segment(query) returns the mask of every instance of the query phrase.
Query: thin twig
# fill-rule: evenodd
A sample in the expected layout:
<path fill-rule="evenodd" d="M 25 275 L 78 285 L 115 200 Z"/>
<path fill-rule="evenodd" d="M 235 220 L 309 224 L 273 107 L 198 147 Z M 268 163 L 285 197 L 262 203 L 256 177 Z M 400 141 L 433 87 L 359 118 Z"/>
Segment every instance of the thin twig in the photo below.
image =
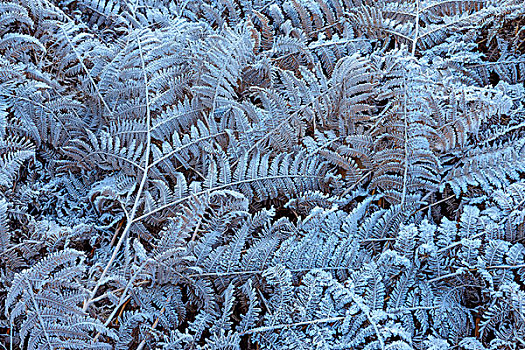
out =
<path fill-rule="evenodd" d="M 404 88 L 404 139 L 405 143 L 404 152 L 404 164 L 403 183 L 402 196 L 400 206 L 403 207 L 405 203 L 407 190 L 408 172 L 408 167 L 409 169 L 408 162 L 409 155 L 408 148 L 408 124 L 407 101 L 407 90 L 406 79 L 405 77 Z M 420 1 L 418 0 L 418 5 Z"/>
<path fill-rule="evenodd" d="M 166 301 L 166 303 L 161 310 L 160 309 L 159 315 L 154 322 L 151 328 L 151 330 L 155 330 L 155 329 L 159 322 L 160 318 L 165 311 L 166 309 L 166 304 L 168 304 L 171 300 L 171 295 Z M 143 339 L 142 341 L 137 348 L 137 350 L 141 350 L 143 349 L 145 345 L 146 339 Z"/>
<path fill-rule="evenodd" d="M 87 310 L 103 280 L 115 260 L 122 245 L 132 226 L 136 221 L 134 218 L 139 205 L 141 196 L 147 181 L 149 166 L 149 161 L 151 149 L 151 134 L 150 130 L 151 120 L 151 114 L 149 102 L 149 92 L 147 84 L 147 78 L 140 36 L 137 36 L 138 45 L 142 66 L 146 97 L 146 123 L 147 131 L 145 152 L 144 159 L 145 163 L 143 175 L 137 193 L 135 200 L 126 225 L 116 246 L 111 257 L 93 289 L 89 295 L 88 299 L 84 302 L 83 311 Z"/>
<path fill-rule="evenodd" d="M 32 285 L 31 284 L 27 278 L 25 278 L 25 280 L 28 286 L 29 293 L 40 323 L 46 340 L 49 346 L 49 349 L 53 349 L 53 347 L 47 330 L 46 325 L 42 317 L 42 313 L 38 304 L 36 301 L 34 294 Z"/>
<path fill-rule="evenodd" d="M 171 202 L 160 206 L 132 220 L 133 223 L 140 221 L 156 213 L 178 204 L 179 204 L 197 196 L 205 194 L 209 194 L 213 192 L 239 185 L 259 181 L 272 180 L 279 179 L 302 178 L 310 178 L 321 179 L 324 177 L 312 175 L 276 175 L 274 176 L 266 176 L 258 178 L 241 180 L 239 181 L 233 182 L 197 192 L 187 196 Z"/>
<path fill-rule="evenodd" d="M 411 53 L 414 58 L 415 54 L 419 33 L 420 7 L 420 0 L 417 0 L 416 5 L 416 10 L 415 25 L 415 29 L 414 38 L 412 42 L 412 49 Z"/>
<path fill-rule="evenodd" d="M 340 321 L 344 320 L 344 316 L 325 318 L 288 324 L 282 324 L 271 326 L 253 328 L 253 329 L 241 333 L 238 335 L 243 336 L 249 334 L 257 333 L 275 330 L 286 328 L 308 325 L 322 323 L 331 323 Z"/>
<path fill-rule="evenodd" d="M 412 215 L 420 211 L 423 211 L 434 206 L 446 201 L 456 196 L 454 195 L 452 195 L 430 204 L 426 206 L 415 211 Z"/>

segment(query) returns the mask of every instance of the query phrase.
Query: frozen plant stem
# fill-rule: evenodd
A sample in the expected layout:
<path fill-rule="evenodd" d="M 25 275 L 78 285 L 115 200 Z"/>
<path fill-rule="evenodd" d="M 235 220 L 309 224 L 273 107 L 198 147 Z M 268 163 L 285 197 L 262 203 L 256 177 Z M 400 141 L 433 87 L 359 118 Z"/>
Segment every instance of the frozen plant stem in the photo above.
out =
<path fill-rule="evenodd" d="M 408 172 L 408 159 L 409 155 L 408 148 L 408 127 L 407 98 L 407 88 L 406 79 L 405 77 L 404 92 L 404 166 L 403 181 L 402 196 L 400 205 L 403 207 L 405 203 L 406 197 L 407 186 Z"/>
<path fill-rule="evenodd" d="M 414 26 L 415 24 L 415 30 L 414 37 L 412 41 L 412 48 L 411 52 L 412 56 L 415 56 L 415 53 L 418 39 L 419 33 L 419 26 L 420 6 L 420 0 L 417 0 L 416 3 L 416 14 L 415 21 Z"/>
<path fill-rule="evenodd" d="M 149 94 L 147 78 L 140 36 L 137 36 L 137 40 L 140 56 L 144 82 L 145 89 L 146 109 L 146 127 L 147 131 L 146 138 L 146 144 L 144 158 L 145 165 L 142 177 L 132 209 L 127 220 L 127 223 L 121 235 L 105 268 L 99 278 L 95 286 L 91 292 L 88 299 L 84 302 L 83 311 L 87 311 L 101 284 L 115 260 L 122 245 L 129 232 L 131 227 L 135 223 L 134 219 L 139 205 L 142 193 L 146 184 L 149 170 L 150 169 L 149 162 L 151 147 L 151 115 L 149 99 Z"/>

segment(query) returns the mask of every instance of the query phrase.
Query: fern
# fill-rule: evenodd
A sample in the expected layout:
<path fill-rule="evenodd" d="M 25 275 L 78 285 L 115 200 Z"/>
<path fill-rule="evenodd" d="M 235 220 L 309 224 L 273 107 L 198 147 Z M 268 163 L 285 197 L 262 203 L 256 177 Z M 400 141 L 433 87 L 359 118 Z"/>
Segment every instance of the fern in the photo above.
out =
<path fill-rule="evenodd" d="M 110 338 L 116 339 L 116 334 L 102 325 L 98 320 L 94 319 L 82 312 L 78 305 L 84 296 L 81 292 L 81 286 L 73 280 L 84 272 L 83 263 L 77 264 L 75 260 L 84 258 L 81 253 L 72 249 L 68 249 L 50 256 L 31 268 L 15 276 L 13 282 L 6 299 L 6 305 L 11 325 L 15 324 L 22 315 L 23 320 L 20 328 L 20 339 L 28 342 L 28 349 L 52 348 L 59 347 L 76 348 L 77 346 L 94 347 L 104 346 L 104 343 L 90 344 L 93 340 L 92 332 L 97 331 Z M 54 288 L 63 289 L 60 292 Z M 24 316 L 24 309 L 27 309 Z"/>
<path fill-rule="evenodd" d="M 523 154 L 525 112 L 523 1 L 445 0 L 348 1 L 332 0 L 191 0 L 185 1 L 41 0 L 0 2 L 0 300 L 0 344 L 9 349 L 106 348 L 133 349 L 375 349 L 522 348 L 524 338 L 523 305 L 525 273 L 525 202 Z"/>

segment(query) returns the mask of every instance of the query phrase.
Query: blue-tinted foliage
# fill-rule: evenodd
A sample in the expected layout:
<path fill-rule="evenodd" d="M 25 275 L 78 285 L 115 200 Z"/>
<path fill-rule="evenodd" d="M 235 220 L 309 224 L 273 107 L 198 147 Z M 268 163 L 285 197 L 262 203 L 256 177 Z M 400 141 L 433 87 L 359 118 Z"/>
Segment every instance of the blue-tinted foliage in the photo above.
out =
<path fill-rule="evenodd" d="M 218 349 L 429 349 L 524 349 L 525 343 L 525 4 L 523 0 L 136 0 L 0 0 L 0 345 L 7 349 Z"/>

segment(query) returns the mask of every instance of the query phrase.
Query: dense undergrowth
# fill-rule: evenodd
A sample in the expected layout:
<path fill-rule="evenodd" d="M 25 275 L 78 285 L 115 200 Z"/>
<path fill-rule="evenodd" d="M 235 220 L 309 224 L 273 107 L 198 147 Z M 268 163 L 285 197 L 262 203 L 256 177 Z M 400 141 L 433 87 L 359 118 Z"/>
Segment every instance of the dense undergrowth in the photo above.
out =
<path fill-rule="evenodd" d="M 519 349 L 525 348 L 525 3 L 521 0 L 67 0 L 1 0 L 0 13 L 0 343 L 6 349 Z"/>

